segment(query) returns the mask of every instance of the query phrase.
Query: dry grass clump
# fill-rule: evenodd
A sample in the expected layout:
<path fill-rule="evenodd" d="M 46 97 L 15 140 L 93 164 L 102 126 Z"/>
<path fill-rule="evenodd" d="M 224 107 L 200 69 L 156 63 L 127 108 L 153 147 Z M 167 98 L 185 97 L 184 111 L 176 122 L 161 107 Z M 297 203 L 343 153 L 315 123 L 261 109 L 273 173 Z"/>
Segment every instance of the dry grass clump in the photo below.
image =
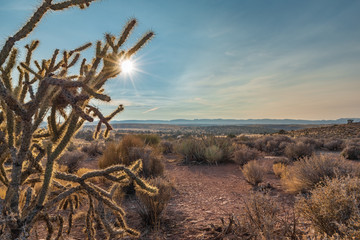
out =
<path fill-rule="evenodd" d="M 168 141 L 163 141 L 159 144 L 161 145 L 161 149 L 163 154 L 169 154 L 174 152 L 174 146 L 172 142 Z"/>
<path fill-rule="evenodd" d="M 310 191 L 312 189 L 319 183 L 323 181 L 327 178 L 334 178 L 340 176 L 345 176 L 349 174 L 356 174 L 355 171 L 350 164 L 345 160 L 341 158 L 336 158 L 326 155 L 312 155 L 314 156 L 303 158 L 296 162 L 292 166 L 288 166 L 286 174 L 282 177 L 282 182 L 288 192 L 293 192 L 293 193 Z"/>
<path fill-rule="evenodd" d="M 87 154 L 84 153 L 78 150 L 73 150 L 75 151 L 67 152 L 66 152 L 59 158 L 58 163 L 67 166 L 67 171 L 70 173 L 74 173 L 79 169 L 80 163 L 80 162 L 84 161 L 88 158 Z"/>
<path fill-rule="evenodd" d="M 314 150 L 313 146 L 306 144 L 302 142 L 298 142 L 296 143 L 292 143 L 287 145 L 284 151 L 285 156 L 293 160 L 296 160 L 305 157 L 310 156 L 313 154 Z"/>
<path fill-rule="evenodd" d="M 238 145 L 234 151 L 231 159 L 236 163 L 242 166 L 252 160 L 256 160 L 257 158 L 261 156 L 261 154 L 258 150 L 247 147 L 249 146 L 243 145 Z"/>
<path fill-rule="evenodd" d="M 273 154 L 277 156 L 283 155 L 285 149 L 288 144 L 293 143 L 294 143 L 294 140 L 286 136 L 280 135 L 276 136 L 266 136 L 259 138 L 255 141 L 255 148 L 261 151 Z"/>
<path fill-rule="evenodd" d="M 211 146 L 207 147 L 206 146 L 204 155 L 207 162 L 211 164 L 216 164 L 222 160 L 223 158 L 223 152 L 218 146 L 214 145 Z"/>
<path fill-rule="evenodd" d="M 339 151 L 343 150 L 343 149 L 345 146 L 345 144 L 343 140 L 339 139 L 332 139 L 325 141 L 324 142 L 324 146 L 323 144 L 324 148 L 325 148 L 330 151 Z"/>
<path fill-rule="evenodd" d="M 285 176 L 286 175 L 287 165 L 284 164 L 284 163 L 278 162 L 280 163 L 274 163 L 273 166 L 273 171 L 276 176 L 280 178 L 281 177 Z"/>
<path fill-rule="evenodd" d="M 135 210 L 137 210 L 140 216 L 146 224 L 153 226 L 160 225 L 161 216 L 171 198 L 172 194 L 172 188 L 173 188 L 172 184 L 169 180 L 162 177 L 158 177 L 149 180 L 149 182 L 152 186 L 156 186 L 158 189 L 158 194 L 154 195 L 145 194 L 141 191 L 136 190 L 136 195 L 139 200 L 139 207 Z"/>
<path fill-rule="evenodd" d="M 297 206 L 298 210 L 300 211 L 304 218 L 310 221 L 315 229 L 321 233 L 324 233 L 330 236 L 336 235 L 340 237 L 339 239 L 360 239 L 360 179 L 358 178 L 345 177 L 345 178 L 326 179 L 323 186 L 319 186 L 310 192 L 312 196 L 308 199 L 302 198 L 298 201 Z"/>
<path fill-rule="evenodd" d="M 254 160 L 249 162 L 243 166 L 242 171 L 247 182 L 254 186 L 256 186 L 263 181 L 264 174 L 264 170 L 263 169 L 260 165 L 258 161 Z"/>
<path fill-rule="evenodd" d="M 123 160 L 121 156 L 119 145 L 115 142 L 108 142 L 106 145 L 105 149 L 102 156 L 99 158 L 98 162 L 99 168 L 103 169 L 110 166 L 118 164 L 123 164 Z"/>

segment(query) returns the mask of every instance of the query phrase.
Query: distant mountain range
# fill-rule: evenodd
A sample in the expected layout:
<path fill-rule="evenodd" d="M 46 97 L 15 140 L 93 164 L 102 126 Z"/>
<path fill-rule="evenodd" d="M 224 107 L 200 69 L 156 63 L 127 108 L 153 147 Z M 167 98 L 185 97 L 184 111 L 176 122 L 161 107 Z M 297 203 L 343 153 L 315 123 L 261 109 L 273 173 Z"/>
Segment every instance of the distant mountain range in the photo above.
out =
<path fill-rule="evenodd" d="M 185 119 L 163 120 L 120 120 L 122 121 L 115 120 L 110 122 L 113 124 L 129 123 L 136 124 L 158 124 L 181 125 L 187 125 L 191 126 L 196 125 L 207 126 L 230 125 L 242 125 L 265 124 L 267 125 L 272 124 L 278 125 L 279 124 L 302 124 L 306 125 L 313 124 L 342 124 L 347 123 L 347 120 L 350 119 L 354 120 L 354 122 L 360 122 L 360 118 L 341 118 L 336 120 L 308 120 L 286 119 L 247 119 L 243 120 L 231 119 L 195 119 L 191 120 Z M 94 124 L 93 122 L 88 124 Z"/>

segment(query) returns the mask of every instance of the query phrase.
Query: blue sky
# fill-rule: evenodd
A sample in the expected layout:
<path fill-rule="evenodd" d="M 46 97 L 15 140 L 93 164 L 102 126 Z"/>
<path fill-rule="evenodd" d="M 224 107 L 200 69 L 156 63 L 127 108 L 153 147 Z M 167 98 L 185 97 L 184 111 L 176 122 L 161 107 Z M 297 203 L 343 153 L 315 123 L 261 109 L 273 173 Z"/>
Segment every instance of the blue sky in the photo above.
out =
<path fill-rule="evenodd" d="M 130 46 L 148 30 L 154 30 L 157 36 L 136 55 L 138 72 L 133 76 L 133 81 L 126 75 L 109 81 L 105 90 L 114 101 L 106 104 L 95 102 L 105 113 L 109 112 L 122 102 L 127 109 L 116 118 L 120 120 L 128 119 L 227 118 L 242 119 L 257 118 L 332 119 L 344 117 L 360 117 L 360 1 L 343 1 L 319 0 L 315 1 L 201 0 L 152 0 L 104 0 L 96 3 L 86 10 L 75 8 L 66 11 L 47 14 L 36 30 L 25 40 L 18 43 L 19 50 L 24 53 L 23 46 L 33 39 L 39 39 L 41 43 L 35 55 L 38 58 L 49 58 L 54 48 L 72 49 L 86 42 L 102 39 L 105 32 L 120 33 L 125 23 L 134 16 L 140 22 L 126 45 Z M 0 0 L 0 41 L 2 45 L 7 37 L 23 25 L 41 1 L 19 0 Z M 86 51 L 85 56 L 91 57 L 93 49 Z"/>

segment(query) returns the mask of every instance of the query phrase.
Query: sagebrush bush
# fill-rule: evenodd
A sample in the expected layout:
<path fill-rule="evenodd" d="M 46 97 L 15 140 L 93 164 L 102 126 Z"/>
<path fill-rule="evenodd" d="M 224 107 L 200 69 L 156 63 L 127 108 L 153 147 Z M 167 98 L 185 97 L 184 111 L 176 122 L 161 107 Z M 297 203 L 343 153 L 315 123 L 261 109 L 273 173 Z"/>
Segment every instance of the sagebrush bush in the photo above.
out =
<path fill-rule="evenodd" d="M 159 144 L 161 144 L 161 149 L 163 154 L 169 154 L 174 152 L 174 144 L 172 142 L 168 141 L 163 141 Z"/>
<path fill-rule="evenodd" d="M 313 146 L 306 144 L 302 142 L 298 142 L 296 143 L 292 143 L 287 145 L 284 151 L 285 156 L 293 160 L 296 160 L 305 157 L 310 156 L 313 154 L 314 150 Z"/>
<path fill-rule="evenodd" d="M 344 147 L 344 141 L 341 139 L 327 139 L 329 140 L 324 140 L 324 146 L 323 144 L 324 148 L 325 148 L 331 151 L 341 151 Z"/>
<path fill-rule="evenodd" d="M 222 160 L 224 156 L 223 157 L 223 152 L 218 146 L 214 145 L 207 147 L 205 149 L 204 157 L 205 155 L 205 160 L 210 164 L 216 164 Z"/>
<path fill-rule="evenodd" d="M 157 134 L 139 134 L 134 136 L 138 137 L 143 140 L 143 142 L 147 145 L 156 146 L 160 143 L 161 139 Z"/>
<path fill-rule="evenodd" d="M 205 145 L 202 141 L 197 139 L 189 138 L 190 139 L 185 139 L 180 142 L 177 146 L 177 152 L 182 155 L 183 155 L 185 164 L 186 163 L 195 162 L 204 162 L 205 160 Z"/>
<path fill-rule="evenodd" d="M 119 149 L 119 144 L 115 142 L 110 142 L 108 143 L 107 143 L 102 155 L 100 156 L 98 160 L 98 164 L 99 168 L 103 169 L 110 166 L 118 164 L 124 164 L 123 159 L 121 156 L 120 147 Z"/>
<path fill-rule="evenodd" d="M 315 149 L 317 149 L 317 150 L 322 148 L 324 144 L 324 140 L 322 139 L 316 139 L 308 137 L 302 137 L 298 139 L 297 138 L 297 142 L 301 142 L 303 143 L 311 146 Z"/>
<path fill-rule="evenodd" d="M 172 194 L 172 188 L 173 188 L 172 184 L 169 180 L 162 177 L 158 177 L 149 180 L 149 183 L 158 188 L 158 194 L 150 196 L 149 194 L 145 194 L 141 191 L 136 191 L 136 195 L 139 200 L 139 207 L 136 209 L 143 220 L 147 224 L 154 226 L 158 225 L 160 223 L 161 217 L 171 198 Z"/>
<path fill-rule="evenodd" d="M 63 165 L 67 166 L 67 171 L 70 173 L 74 173 L 79 169 L 80 165 L 80 163 L 84 161 L 88 158 L 87 154 L 84 153 L 78 150 L 75 150 L 70 152 L 66 152 L 58 159 L 58 163 Z"/>
<path fill-rule="evenodd" d="M 128 165 L 131 164 L 134 159 L 131 159 L 129 155 L 132 148 L 137 147 L 144 147 L 144 143 L 140 137 L 133 135 L 125 135 L 120 142 L 118 147 L 121 158 L 122 156 L 122 161 L 124 165 Z"/>
<path fill-rule="evenodd" d="M 350 145 L 345 148 L 344 149 L 341 153 L 342 156 L 347 159 L 352 160 L 360 160 L 360 146 L 358 145 Z"/>
<path fill-rule="evenodd" d="M 355 178 L 349 177 L 341 177 L 343 178 L 326 179 L 323 184 L 310 191 L 310 198 L 306 198 L 302 197 L 297 203 L 297 208 L 306 220 L 310 221 L 315 229 L 332 237 L 335 234 L 339 235 L 342 239 L 360 239 L 360 179 L 356 177 Z"/>
<path fill-rule="evenodd" d="M 266 136 L 259 138 L 255 141 L 255 148 L 261 151 L 273 154 L 277 156 L 283 155 L 285 149 L 288 144 L 293 143 L 294 143 L 294 140 L 286 136 L 282 135 L 279 135 L 275 136 Z"/>
<path fill-rule="evenodd" d="M 326 155 L 313 155 L 313 156 L 304 158 L 297 161 L 291 166 L 288 166 L 286 173 L 282 178 L 282 182 L 287 191 L 295 193 L 300 192 L 305 192 L 309 191 L 315 187 L 319 183 L 323 181 L 327 178 L 333 178 L 341 176 L 345 176 L 350 174 L 354 175 L 358 174 L 356 169 L 345 160 L 344 159 Z"/>
<path fill-rule="evenodd" d="M 104 150 L 104 145 L 98 142 L 91 142 L 93 143 L 85 144 L 85 145 L 81 147 L 81 151 L 86 153 L 87 154 L 92 157 L 96 157 L 102 154 Z"/>
<path fill-rule="evenodd" d="M 245 145 L 238 145 L 232 154 L 232 158 L 231 159 L 236 163 L 242 166 L 248 162 L 252 160 L 256 160 L 257 158 L 261 156 L 261 154 L 258 150 L 251 148 L 250 148 Z"/>
<path fill-rule="evenodd" d="M 129 158 L 131 162 L 141 159 L 143 163 L 143 168 L 141 172 L 142 175 L 147 178 L 152 177 L 162 176 L 164 172 L 164 165 L 159 155 L 155 153 L 151 147 L 134 147 L 130 149 L 129 154 Z"/>
<path fill-rule="evenodd" d="M 264 170 L 257 160 L 253 160 L 249 162 L 242 167 L 242 172 L 247 182 L 254 186 L 256 186 L 263 181 L 264 174 Z"/>

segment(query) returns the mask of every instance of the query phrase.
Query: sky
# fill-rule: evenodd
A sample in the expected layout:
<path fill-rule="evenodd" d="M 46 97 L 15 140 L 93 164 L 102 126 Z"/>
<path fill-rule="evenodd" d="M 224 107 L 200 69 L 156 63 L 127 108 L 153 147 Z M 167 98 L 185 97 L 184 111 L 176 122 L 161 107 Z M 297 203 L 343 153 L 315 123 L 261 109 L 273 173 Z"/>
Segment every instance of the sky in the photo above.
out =
<path fill-rule="evenodd" d="M 93 102 L 105 113 L 109 113 L 120 104 L 125 104 L 125 111 L 117 116 L 117 120 L 184 119 L 220 118 L 229 119 L 270 118 L 277 119 L 287 118 L 316 120 L 360 117 L 360 1 L 352 0 L 324 0 L 310 1 L 280 0 L 274 1 L 262 0 L 130 0 L 104 0 L 94 3 L 84 11 L 76 8 L 64 11 L 48 13 L 29 37 L 16 44 L 21 53 L 25 52 L 23 46 L 32 40 L 39 39 L 40 45 L 35 54 L 36 59 L 50 58 L 54 49 L 71 50 L 89 41 L 94 42 L 103 39 L 104 33 L 120 34 L 127 21 L 134 17 L 138 19 L 138 25 L 125 46 L 130 47 L 149 29 L 157 34 L 150 43 L 136 54 L 134 60 L 138 70 L 131 76 L 124 74 L 107 82 L 105 91 L 113 100 L 109 103 Z M 0 0 L 0 46 L 25 23 L 36 7 L 40 5 L 41 0 Z M 94 52 L 93 48 L 84 52 L 84 56 L 91 57 Z"/>

